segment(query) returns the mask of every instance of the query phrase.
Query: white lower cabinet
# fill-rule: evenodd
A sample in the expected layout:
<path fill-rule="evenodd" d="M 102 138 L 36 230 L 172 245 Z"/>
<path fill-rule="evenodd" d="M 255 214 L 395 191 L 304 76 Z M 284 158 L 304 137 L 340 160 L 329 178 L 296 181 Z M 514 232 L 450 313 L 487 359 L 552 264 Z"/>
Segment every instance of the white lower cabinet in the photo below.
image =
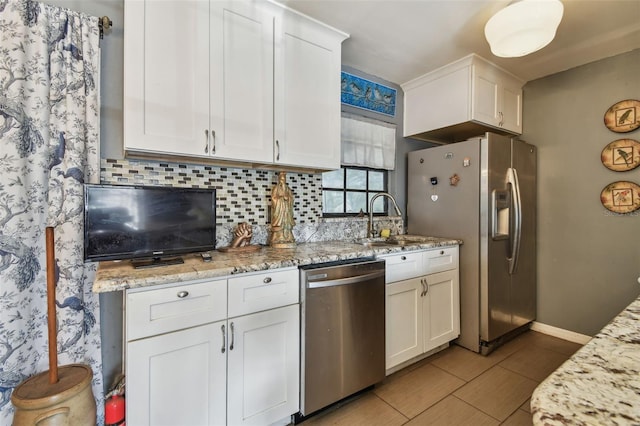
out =
<path fill-rule="evenodd" d="M 227 424 L 232 425 L 269 425 L 298 411 L 299 401 L 299 311 L 298 304 L 286 307 L 267 311 L 229 320 L 229 331 L 232 337 L 229 344 L 227 389 L 228 395 L 228 405 Z"/>
<path fill-rule="evenodd" d="M 300 318 L 297 269 L 238 275 L 224 280 L 184 283 L 126 291 L 126 350 L 125 363 L 127 386 L 126 423 L 133 425 L 264 425 L 284 420 L 299 410 Z M 243 312 L 235 317 L 228 317 L 228 312 Z M 233 284 L 245 289 L 239 293 Z"/>
<path fill-rule="evenodd" d="M 408 253 L 400 255 L 383 256 L 387 262 L 386 307 L 386 370 L 390 369 L 413 359 L 455 339 L 459 336 L 460 328 L 458 247 Z M 408 276 L 413 274 L 411 278 L 394 281 L 389 279 Z M 413 260 L 416 256 L 420 259 L 417 263 Z"/>
<path fill-rule="evenodd" d="M 421 294 L 424 289 L 420 283 L 420 277 L 402 281 L 386 285 L 386 370 L 391 368 L 423 353 L 424 344 L 422 340 L 423 328 L 423 300 Z"/>
<path fill-rule="evenodd" d="M 223 321 L 127 343 L 126 372 L 127 423 L 131 425 L 225 425 L 226 399 L 225 381 L 226 377 L 226 354 L 221 351 L 223 344 L 221 329 Z"/>
<path fill-rule="evenodd" d="M 460 332 L 459 287 L 458 269 L 429 275 L 424 278 L 427 291 L 423 298 L 423 322 L 424 352 L 427 352 L 458 337 Z"/>

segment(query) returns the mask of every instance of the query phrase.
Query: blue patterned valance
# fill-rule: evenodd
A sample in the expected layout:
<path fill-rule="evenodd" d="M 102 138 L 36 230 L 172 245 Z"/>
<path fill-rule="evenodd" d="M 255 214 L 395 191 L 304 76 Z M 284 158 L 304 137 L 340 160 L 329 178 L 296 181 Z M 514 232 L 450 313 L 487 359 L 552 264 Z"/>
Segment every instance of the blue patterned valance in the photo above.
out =
<path fill-rule="evenodd" d="M 391 116 L 395 116 L 396 95 L 396 90 L 392 88 L 358 77 L 342 71 L 341 76 L 341 103 Z"/>

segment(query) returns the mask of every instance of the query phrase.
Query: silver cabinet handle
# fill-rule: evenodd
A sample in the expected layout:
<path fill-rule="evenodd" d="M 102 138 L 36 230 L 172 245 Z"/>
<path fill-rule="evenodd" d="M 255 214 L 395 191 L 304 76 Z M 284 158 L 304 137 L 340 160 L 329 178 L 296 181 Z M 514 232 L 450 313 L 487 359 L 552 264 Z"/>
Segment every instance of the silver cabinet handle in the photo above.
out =
<path fill-rule="evenodd" d="M 216 134 L 215 130 L 212 129 L 211 131 L 212 143 L 211 154 L 215 155 L 216 151 Z"/>
<path fill-rule="evenodd" d="M 178 291 L 177 296 L 179 298 L 184 298 L 188 296 L 190 292 L 182 290 L 184 291 Z"/>
<path fill-rule="evenodd" d="M 230 324 L 231 340 L 231 342 L 229 348 L 230 351 L 234 349 L 234 324 L 232 321 Z"/>
<path fill-rule="evenodd" d="M 277 140 L 275 141 L 276 145 L 276 161 L 279 161 L 280 157 L 280 152 L 279 141 Z"/>
<path fill-rule="evenodd" d="M 425 287 L 425 293 L 423 294 L 427 295 L 429 290 L 429 286 L 427 281 L 425 277 L 424 281 Z"/>
<path fill-rule="evenodd" d="M 502 127 L 504 123 L 504 117 L 503 112 L 499 112 L 500 119 L 499 124 L 500 127 Z"/>
<path fill-rule="evenodd" d="M 267 284 L 271 283 L 272 279 L 271 277 L 267 277 L 263 279 L 263 283 Z"/>
<path fill-rule="evenodd" d="M 207 129 L 206 128 L 204 132 L 205 134 L 205 145 L 204 152 L 207 153 L 208 153 L 209 137 L 209 133 Z"/>
<path fill-rule="evenodd" d="M 225 326 L 224 323 L 221 327 L 222 337 L 222 342 L 221 353 L 225 353 L 226 349 L 226 339 Z"/>
<path fill-rule="evenodd" d="M 422 285 L 422 290 L 420 294 L 420 297 L 423 297 L 425 293 L 425 285 L 423 277 L 421 280 L 420 278 L 421 287 Z"/>

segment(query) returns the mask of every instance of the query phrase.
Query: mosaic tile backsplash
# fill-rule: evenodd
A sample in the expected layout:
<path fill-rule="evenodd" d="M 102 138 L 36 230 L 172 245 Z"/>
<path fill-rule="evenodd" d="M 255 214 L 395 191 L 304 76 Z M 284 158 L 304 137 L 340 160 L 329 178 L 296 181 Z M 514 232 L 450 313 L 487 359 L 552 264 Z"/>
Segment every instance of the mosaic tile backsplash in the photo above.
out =
<path fill-rule="evenodd" d="M 249 222 L 253 229 L 252 244 L 266 244 L 270 222 L 269 211 L 271 189 L 277 182 L 278 170 L 261 170 L 157 161 L 126 159 L 101 159 L 100 182 L 108 184 L 212 188 L 216 189 L 217 204 L 216 247 L 223 247 L 229 244 L 233 237 L 233 229 L 239 222 Z M 310 174 L 287 172 L 287 182 L 295 197 L 294 212 L 295 221 L 294 236 L 297 243 L 336 240 L 350 240 L 366 237 L 367 218 L 342 218 L 322 219 L 322 183 L 321 174 Z M 403 233 L 403 223 L 401 218 L 395 217 L 375 218 L 376 229 L 391 229 L 393 234 Z"/>

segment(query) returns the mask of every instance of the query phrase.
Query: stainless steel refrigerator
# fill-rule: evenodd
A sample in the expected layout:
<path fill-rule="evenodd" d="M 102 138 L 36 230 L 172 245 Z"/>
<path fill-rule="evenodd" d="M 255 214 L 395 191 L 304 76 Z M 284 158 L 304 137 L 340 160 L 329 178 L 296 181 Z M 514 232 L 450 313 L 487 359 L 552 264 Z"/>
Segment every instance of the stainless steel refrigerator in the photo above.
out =
<path fill-rule="evenodd" d="M 536 178 L 537 158 L 535 146 L 501 135 L 487 133 L 480 137 L 461 142 L 410 152 L 408 158 L 408 186 L 407 231 L 411 234 L 460 238 L 463 242 L 460 248 L 461 335 L 456 343 L 473 351 L 487 354 L 496 346 L 529 326 L 536 314 Z"/>

